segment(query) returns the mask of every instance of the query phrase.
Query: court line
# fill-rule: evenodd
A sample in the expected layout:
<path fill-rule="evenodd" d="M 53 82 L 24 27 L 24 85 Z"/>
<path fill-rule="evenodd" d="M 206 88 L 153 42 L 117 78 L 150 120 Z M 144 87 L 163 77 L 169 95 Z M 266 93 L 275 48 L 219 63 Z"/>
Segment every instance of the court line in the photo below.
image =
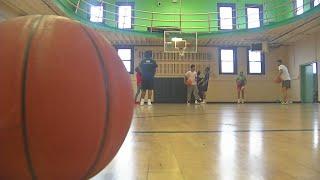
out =
<path fill-rule="evenodd" d="M 224 113 L 217 112 L 213 112 L 211 113 L 192 113 L 176 114 L 168 114 L 160 115 L 140 116 L 136 116 L 133 118 L 138 119 L 152 118 L 167 117 L 174 117 L 191 116 L 197 116 L 202 115 L 200 116 L 207 115 L 217 115 L 222 114 Z M 257 113 L 261 114 L 261 112 L 251 112 L 247 111 L 249 112 L 237 112 L 234 114 L 257 114 Z M 286 114 L 289 112 L 277 112 L 277 114 Z M 315 111 L 317 112 L 311 111 L 303 111 L 306 112 L 313 112 L 317 114 L 319 114 L 319 112 Z M 271 112 L 266 112 L 269 113 L 273 113 Z"/>
<path fill-rule="evenodd" d="M 200 134 L 219 133 L 223 133 L 227 132 L 234 133 L 239 133 L 258 132 L 307 132 L 316 131 L 320 131 L 320 129 L 266 129 L 256 130 L 252 130 L 248 129 L 250 130 L 234 130 L 228 131 L 216 130 L 190 131 L 131 131 L 131 133 L 138 134 L 177 134 Z"/>

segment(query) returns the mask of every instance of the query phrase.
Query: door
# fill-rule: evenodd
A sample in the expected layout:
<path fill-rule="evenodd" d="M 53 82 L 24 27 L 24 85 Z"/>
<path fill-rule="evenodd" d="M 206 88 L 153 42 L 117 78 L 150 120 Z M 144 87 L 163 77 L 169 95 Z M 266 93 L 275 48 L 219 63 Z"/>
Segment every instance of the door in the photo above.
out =
<path fill-rule="evenodd" d="M 313 65 L 313 69 L 314 85 L 314 95 L 313 102 L 317 103 L 318 101 L 318 75 L 317 66 L 317 62 L 316 62 L 311 65 Z"/>
<path fill-rule="evenodd" d="M 301 101 L 304 103 L 312 103 L 314 98 L 314 79 L 313 68 L 312 64 L 308 64 L 310 65 L 303 65 L 302 64 L 300 73 L 301 81 L 300 85 L 301 87 Z"/>

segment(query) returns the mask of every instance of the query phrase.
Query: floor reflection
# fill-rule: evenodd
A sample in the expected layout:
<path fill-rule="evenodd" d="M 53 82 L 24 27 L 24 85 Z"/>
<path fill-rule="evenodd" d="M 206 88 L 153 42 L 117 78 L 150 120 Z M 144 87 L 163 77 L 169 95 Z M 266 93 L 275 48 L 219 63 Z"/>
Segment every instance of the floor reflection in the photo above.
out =
<path fill-rule="evenodd" d="M 235 175 L 236 171 L 237 151 L 236 153 L 237 148 L 235 131 L 236 129 L 234 125 L 235 121 L 235 115 L 233 111 L 231 110 L 227 110 L 223 112 L 221 119 L 222 124 L 221 129 L 222 132 L 220 136 L 220 142 L 219 147 L 220 151 L 219 162 L 219 170 L 220 178 L 225 179 L 231 180 L 236 179 Z"/>
<path fill-rule="evenodd" d="M 314 149 L 318 149 L 319 147 L 318 148 L 319 140 L 319 130 L 318 121 L 315 121 L 314 124 L 313 130 L 314 128 L 313 135 L 313 147 Z"/>
<path fill-rule="evenodd" d="M 231 180 L 243 180 L 278 179 L 284 180 L 291 179 L 320 179 L 319 116 L 320 109 L 318 105 L 291 104 L 285 107 L 278 104 L 243 104 L 239 105 L 221 104 L 209 104 L 196 106 L 159 104 L 151 107 L 137 107 L 132 128 L 119 152 L 111 163 L 92 180 L 199 180 L 210 180 L 214 179 Z"/>

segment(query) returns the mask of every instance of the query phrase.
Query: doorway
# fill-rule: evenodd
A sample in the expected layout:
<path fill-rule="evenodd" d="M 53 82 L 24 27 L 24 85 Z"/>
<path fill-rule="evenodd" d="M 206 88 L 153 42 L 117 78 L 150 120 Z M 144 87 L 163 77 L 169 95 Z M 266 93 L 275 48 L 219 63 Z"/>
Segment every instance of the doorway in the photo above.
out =
<path fill-rule="evenodd" d="M 300 67 L 301 87 L 301 102 L 304 103 L 311 103 L 318 102 L 318 74 L 317 76 L 318 71 L 317 66 L 317 62 L 313 62 L 313 63 L 301 65 Z"/>

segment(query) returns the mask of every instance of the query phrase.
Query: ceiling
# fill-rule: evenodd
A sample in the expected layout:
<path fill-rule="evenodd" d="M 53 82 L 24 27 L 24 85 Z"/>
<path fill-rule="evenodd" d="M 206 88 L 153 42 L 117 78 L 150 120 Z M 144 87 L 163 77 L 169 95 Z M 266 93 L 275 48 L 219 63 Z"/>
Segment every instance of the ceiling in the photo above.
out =
<path fill-rule="evenodd" d="M 288 45 L 305 38 L 309 36 L 313 33 L 320 32 L 320 13 L 315 13 L 312 15 L 287 25 L 269 29 L 258 32 L 256 31 L 240 33 L 229 33 L 217 36 L 213 35 L 208 36 L 205 38 L 199 38 L 198 43 L 199 46 L 215 46 L 222 45 L 243 46 L 247 46 L 256 42 L 268 42 L 269 45 L 273 46 L 284 45 Z M 51 0 L 0 0 L 0 21 L 14 17 L 27 15 L 38 14 L 60 15 L 64 16 L 65 14 L 56 7 Z M 147 45 L 163 45 L 163 39 L 159 37 L 145 37 L 141 35 L 138 36 L 130 33 L 121 33 L 104 31 L 100 31 L 112 44 L 119 45 L 138 45 L 142 46 Z"/>

